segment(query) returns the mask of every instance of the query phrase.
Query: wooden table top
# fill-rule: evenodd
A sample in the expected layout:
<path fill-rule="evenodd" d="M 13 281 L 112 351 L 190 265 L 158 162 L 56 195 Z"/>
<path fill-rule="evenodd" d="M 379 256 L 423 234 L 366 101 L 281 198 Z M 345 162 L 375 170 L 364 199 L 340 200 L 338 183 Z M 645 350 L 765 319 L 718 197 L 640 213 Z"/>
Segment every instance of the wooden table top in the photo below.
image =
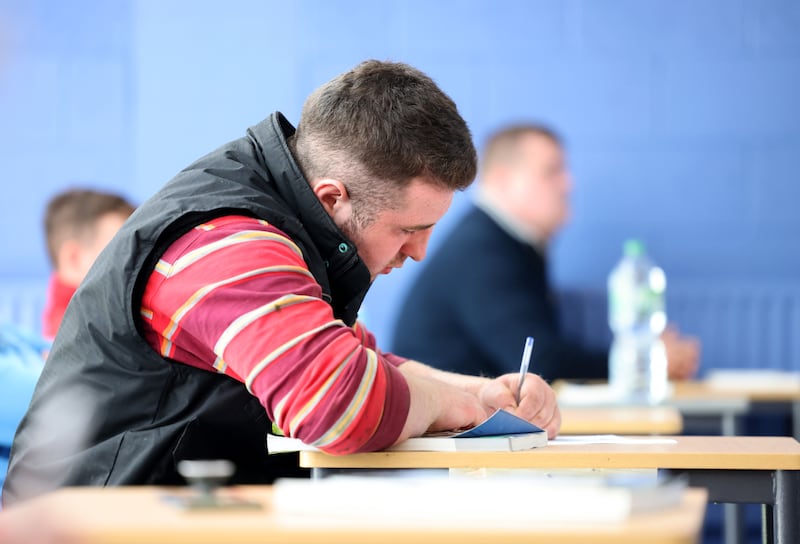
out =
<path fill-rule="evenodd" d="M 139 544 L 145 542 L 176 544 L 246 543 L 295 544 L 317 543 L 338 544 L 430 542 L 469 544 L 489 541 L 516 544 L 540 541 L 557 544 L 582 544 L 588 541 L 599 544 L 621 544 L 646 542 L 654 544 L 692 544 L 698 542 L 707 496 L 704 489 L 688 489 L 679 507 L 649 513 L 635 514 L 622 523 L 597 524 L 539 525 L 516 527 L 488 526 L 484 529 L 457 527 L 426 528 L 409 526 L 401 520 L 389 519 L 385 526 L 372 523 L 362 527 L 314 519 L 286 519 L 271 509 L 272 489 L 268 486 L 226 488 L 219 493 L 258 502 L 263 507 L 259 510 L 186 511 L 171 504 L 166 498 L 187 494 L 187 489 L 140 487 L 106 488 L 65 488 L 0 513 L 0 540 L 11 543 L 43 541 L 47 538 L 62 539 L 89 544 Z"/>
<path fill-rule="evenodd" d="M 692 436 L 657 437 L 670 443 L 653 443 L 653 437 L 630 437 L 626 443 L 611 444 L 605 443 L 561 445 L 551 444 L 545 447 L 513 452 L 381 452 L 334 456 L 319 452 L 300 452 L 300 466 L 315 468 L 479 468 L 546 468 L 709 469 L 744 470 L 800 470 L 800 443 L 792 437 Z"/>
<path fill-rule="evenodd" d="M 671 382 L 672 392 L 662 405 L 679 406 L 698 404 L 716 405 L 736 411 L 746 410 L 750 402 L 800 402 L 800 381 L 789 377 L 783 382 L 773 380 L 745 379 L 748 374 L 742 373 L 742 379 L 727 380 L 713 379 Z M 557 381 L 553 385 L 563 406 L 620 406 L 619 400 L 614 398 L 606 382 L 593 382 L 586 384 L 578 384 L 567 381 Z"/>
<path fill-rule="evenodd" d="M 751 402 L 787 402 L 800 401 L 800 386 L 795 382 L 788 382 L 784 384 L 767 384 L 756 381 L 749 384 L 745 382 L 727 385 L 720 385 L 710 381 L 687 381 L 683 382 L 675 382 L 672 396 L 670 400 L 676 401 L 699 400 L 719 400 L 743 398 Z"/>
<path fill-rule="evenodd" d="M 683 419 L 679 411 L 673 407 L 660 406 L 656 407 L 641 406 L 633 407 L 620 406 L 616 407 L 601 407 L 593 408 L 561 407 L 562 419 L 561 434 L 620 434 L 629 435 L 652 434 L 680 434 L 683 430 Z"/>

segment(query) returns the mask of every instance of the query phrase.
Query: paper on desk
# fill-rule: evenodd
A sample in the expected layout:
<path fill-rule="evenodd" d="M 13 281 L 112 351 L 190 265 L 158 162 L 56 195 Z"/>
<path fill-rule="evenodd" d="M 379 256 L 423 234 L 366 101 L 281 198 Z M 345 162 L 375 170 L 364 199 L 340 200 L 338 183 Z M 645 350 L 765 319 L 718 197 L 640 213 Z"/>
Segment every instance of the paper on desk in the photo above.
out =
<path fill-rule="evenodd" d="M 661 444 L 677 444 L 676 439 L 656 437 L 633 437 L 614 435 L 571 435 L 569 436 L 560 436 L 555 439 L 549 441 L 548 445 L 559 446 L 564 446 L 594 444 L 634 444 L 638 445 Z"/>
<path fill-rule="evenodd" d="M 591 406 L 619 404 L 621 400 L 617 394 L 606 384 L 593 384 L 589 385 L 579 384 L 565 383 L 558 388 L 558 401 L 560 405 L 569 406 Z"/>
<path fill-rule="evenodd" d="M 728 391 L 751 391 L 792 392 L 800 390 L 800 372 L 795 372 L 764 369 L 714 369 L 707 374 L 706 381 L 709 386 L 714 389 Z"/>

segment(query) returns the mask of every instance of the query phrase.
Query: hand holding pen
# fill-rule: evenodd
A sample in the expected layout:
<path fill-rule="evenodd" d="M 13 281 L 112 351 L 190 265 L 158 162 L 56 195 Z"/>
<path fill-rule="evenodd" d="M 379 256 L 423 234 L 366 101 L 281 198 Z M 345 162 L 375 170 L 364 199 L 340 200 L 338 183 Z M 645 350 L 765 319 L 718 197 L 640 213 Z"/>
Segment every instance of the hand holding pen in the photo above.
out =
<path fill-rule="evenodd" d="M 534 338 L 530 336 L 526 338 L 520 367 L 518 387 L 517 389 L 516 398 L 517 405 L 519 406 L 521 399 L 522 389 L 525 379 L 525 377 L 529 370 L 529 366 L 534 342 Z"/>
<path fill-rule="evenodd" d="M 540 376 L 529 372 L 534 341 L 533 337 L 528 337 L 525 341 L 519 372 L 504 374 L 494 379 L 487 380 L 479 392 L 479 399 L 489 412 L 499 409 L 505 409 L 548 431 L 548 438 L 553 438 L 557 435 L 561 425 L 561 417 L 555 393 L 549 385 Z"/>

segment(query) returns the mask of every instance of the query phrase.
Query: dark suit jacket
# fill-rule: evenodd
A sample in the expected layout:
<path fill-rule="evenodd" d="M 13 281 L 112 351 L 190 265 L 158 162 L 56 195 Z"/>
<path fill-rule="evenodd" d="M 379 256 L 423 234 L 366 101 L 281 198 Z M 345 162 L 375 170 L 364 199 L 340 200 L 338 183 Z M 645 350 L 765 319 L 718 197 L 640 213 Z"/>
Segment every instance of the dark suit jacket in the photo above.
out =
<path fill-rule="evenodd" d="M 557 379 L 591 379 L 607 377 L 607 351 L 590 351 L 563 337 L 548 279 L 545 258 L 533 247 L 510 235 L 482 210 L 473 207 L 465 216 L 422 271 L 409 292 L 402 308 L 395 330 L 393 352 L 447 371 L 492 376 L 518 371 L 526 335 L 536 338 L 530 370 L 550 381 Z"/>

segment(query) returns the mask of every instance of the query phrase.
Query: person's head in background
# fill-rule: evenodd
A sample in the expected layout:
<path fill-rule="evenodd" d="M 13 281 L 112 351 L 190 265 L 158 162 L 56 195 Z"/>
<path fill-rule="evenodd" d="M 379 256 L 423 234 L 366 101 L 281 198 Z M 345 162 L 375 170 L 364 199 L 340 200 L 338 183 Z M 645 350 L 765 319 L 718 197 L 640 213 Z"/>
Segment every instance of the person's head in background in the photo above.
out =
<path fill-rule="evenodd" d="M 48 203 L 44 219 L 44 227 L 48 253 L 53 270 L 49 288 L 43 323 L 43 335 L 48 338 L 54 337 L 70 298 L 89 270 L 97 257 L 134 210 L 134 206 L 120 195 L 87 189 L 71 189 L 56 195 Z"/>
<path fill-rule="evenodd" d="M 84 189 L 73 189 L 59 194 L 52 198 L 47 205 L 44 222 L 48 253 L 54 272 L 61 282 L 74 287 L 78 286 L 99 254 L 134 210 L 134 206 L 119 195 Z"/>
<path fill-rule="evenodd" d="M 516 230 L 521 230 L 525 237 L 542 245 L 550 240 L 569 218 L 570 214 L 569 198 L 572 185 L 561 140 L 554 131 L 544 126 L 535 124 L 521 124 L 505 128 L 491 136 L 485 146 L 482 158 L 479 191 L 479 198 L 500 212 L 513 223 Z"/>

